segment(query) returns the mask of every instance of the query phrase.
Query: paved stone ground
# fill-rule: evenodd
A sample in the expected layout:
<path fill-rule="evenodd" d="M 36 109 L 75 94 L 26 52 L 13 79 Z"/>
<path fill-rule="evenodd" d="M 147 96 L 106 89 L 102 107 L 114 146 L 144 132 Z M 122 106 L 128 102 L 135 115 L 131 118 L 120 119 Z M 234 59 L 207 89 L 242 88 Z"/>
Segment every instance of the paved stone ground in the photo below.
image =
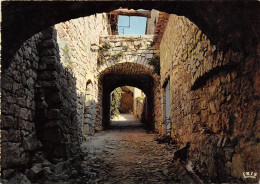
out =
<path fill-rule="evenodd" d="M 154 139 L 157 134 L 146 132 L 142 127 L 141 123 L 133 115 L 127 114 L 123 114 L 117 119 L 111 121 L 111 129 L 97 133 L 89 138 L 82 146 L 85 156 L 84 161 L 82 164 L 81 177 L 76 179 L 75 183 L 127 183 L 125 184 L 137 183 L 194 183 L 193 181 L 186 171 L 179 162 L 172 163 L 174 148 L 173 146 L 166 144 L 158 144 Z"/>

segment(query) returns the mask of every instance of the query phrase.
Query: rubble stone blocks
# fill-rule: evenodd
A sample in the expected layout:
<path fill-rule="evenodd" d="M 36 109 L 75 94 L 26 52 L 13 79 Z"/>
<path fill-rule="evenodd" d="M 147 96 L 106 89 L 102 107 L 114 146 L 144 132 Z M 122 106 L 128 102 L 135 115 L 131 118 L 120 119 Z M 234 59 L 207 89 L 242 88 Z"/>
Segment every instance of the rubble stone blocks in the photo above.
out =
<path fill-rule="evenodd" d="M 86 83 L 90 79 L 94 85 L 97 83 L 95 75 L 97 74 L 96 65 L 97 50 L 90 51 L 89 46 L 98 45 L 100 34 L 104 35 L 107 34 L 106 28 L 100 28 L 96 30 L 95 23 L 107 25 L 106 20 L 102 14 L 97 15 L 70 21 L 49 28 L 37 34 L 25 42 L 15 55 L 8 68 L 2 71 L 3 81 L 2 92 L 3 96 L 2 107 L 2 128 L 3 134 L 2 141 L 2 171 L 4 177 L 11 176 L 18 171 L 21 167 L 30 172 L 24 174 L 33 180 L 35 175 L 39 174 L 43 177 L 52 177 L 52 171 L 41 166 L 39 170 L 34 167 L 30 168 L 29 163 L 40 163 L 48 158 L 52 163 L 57 159 L 61 162 L 69 158 L 71 161 L 77 158 L 79 153 L 80 144 L 84 139 L 81 134 L 83 126 L 79 122 L 81 116 L 84 117 L 84 108 L 85 100 L 89 99 L 94 102 L 97 95 L 97 86 L 95 85 L 86 92 Z M 63 49 L 66 43 L 70 51 L 70 56 L 75 67 L 73 72 L 66 68 Z M 90 108 L 91 118 L 89 132 L 94 133 L 95 103 L 88 108 Z M 71 28 L 76 25 L 82 31 L 90 31 L 84 34 L 90 37 L 84 37 L 84 44 L 77 41 L 82 39 L 82 37 L 77 37 L 79 33 Z M 28 179 L 23 175 L 15 175 L 22 180 Z M 89 24 L 91 28 L 86 30 L 83 25 Z M 64 31 L 71 30 L 70 34 L 64 35 Z M 77 96 L 81 99 L 77 102 Z"/>
<path fill-rule="evenodd" d="M 57 30 L 57 43 L 59 46 L 60 59 L 61 63 L 64 67 L 71 67 L 72 73 L 76 76 L 75 80 L 76 84 L 76 92 L 80 98 L 77 101 L 77 118 L 81 122 L 82 131 L 86 136 L 90 134 L 91 136 L 94 132 L 95 116 L 96 112 L 97 92 L 97 85 L 93 85 L 97 83 L 97 77 L 98 73 L 97 68 L 97 58 L 100 35 L 107 35 L 109 30 L 108 23 L 106 18 L 107 14 L 97 14 L 96 16 L 94 15 L 65 22 L 55 25 L 55 29 Z M 83 116 L 87 116 L 87 112 L 91 119 L 85 118 Z M 90 102 L 94 102 L 94 104 L 89 106 L 88 103 Z M 91 84 L 88 84 L 88 81 L 91 81 Z M 52 42 L 48 44 L 56 44 Z M 97 25 L 104 25 L 102 26 L 95 26 Z M 89 108 L 88 112 L 85 111 Z"/>
<path fill-rule="evenodd" d="M 101 35 L 100 40 L 101 40 L 99 44 L 100 49 L 106 50 L 101 53 L 105 56 L 104 59 L 105 63 L 102 65 L 98 67 L 103 69 L 99 70 L 101 74 L 101 72 L 108 67 L 115 65 L 118 63 L 131 62 L 143 64 L 145 65 L 145 63 L 140 61 L 143 61 L 152 58 L 154 54 L 157 52 L 153 50 L 151 46 L 153 41 L 153 35 L 109 35 L 105 36 Z M 148 68 L 151 65 L 147 65 Z"/>
<path fill-rule="evenodd" d="M 259 121 L 254 118 L 259 108 L 259 101 L 254 98 L 254 91 L 259 91 L 259 87 L 253 85 L 252 81 L 259 81 L 259 69 L 257 69 L 257 62 L 253 57 L 243 58 L 243 53 L 234 51 L 230 48 L 224 53 L 221 51 L 217 51 L 216 46 L 212 44 L 205 34 L 204 34 L 192 23 L 188 19 L 174 15 L 170 15 L 169 20 L 164 32 L 160 46 L 161 70 L 161 86 L 168 78 L 170 81 L 172 132 L 171 136 L 180 144 L 191 143 L 189 159 L 197 169 L 198 172 L 214 180 L 224 181 L 230 173 L 233 177 L 243 179 L 241 173 L 249 167 L 252 171 L 260 169 L 255 163 L 260 163 L 260 159 L 256 152 L 259 146 L 256 140 L 259 136 Z M 226 143 L 217 143 L 224 138 Z M 253 146 L 249 148 L 247 141 Z M 243 156 L 246 152 L 248 156 Z M 253 163 L 248 160 L 254 160 Z M 215 171 L 219 171 L 218 175 Z M 252 74 L 247 75 L 248 72 Z"/>
<path fill-rule="evenodd" d="M 259 45 L 253 49 L 247 48 L 251 43 L 246 44 L 242 50 L 234 49 L 236 38 L 247 36 L 247 30 L 240 32 L 226 41 L 211 40 L 196 26 L 186 18 L 160 13 L 163 22 L 154 31 L 159 32 L 156 38 L 150 35 L 142 36 L 121 36 L 109 35 L 108 19 L 106 14 L 98 14 L 61 23 L 36 34 L 22 44 L 1 74 L 1 173 L 4 178 L 10 178 L 10 183 L 24 183 L 37 182 L 37 177 L 55 183 L 61 183 L 69 178 L 82 174 L 86 177 L 96 177 L 88 170 L 76 170 L 80 164 L 82 158 L 80 144 L 96 131 L 104 129 L 102 122 L 104 114 L 103 97 L 109 92 L 105 87 L 119 87 L 114 84 L 115 78 L 104 85 L 105 77 L 112 74 L 119 75 L 132 76 L 135 81 L 146 93 L 147 100 L 139 108 L 151 107 L 148 122 L 159 133 L 166 133 L 164 128 L 165 104 L 164 85 L 166 81 L 170 80 L 170 95 L 171 136 L 179 148 L 190 144 L 187 158 L 194 171 L 202 175 L 211 182 L 226 182 L 226 178 L 231 176 L 240 179 L 244 179 L 242 173 L 246 171 L 260 171 L 259 144 L 260 133 L 259 118 L 260 94 Z M 155 75 L 149 61 L 156 54 L 160 54 L 161 76 Z M 107 62 L 99 65 L 97 59 L 105 43 L 110 45 L 106 50 L 104 58 Z M 161 40 L 158 50 L 151 46 L 157 39 Z M 224 49 L 218 46 L 227 43 Z M 160 149 L 161 154 L 167 153 Z M 132 142 L 131 146 L 138 145 Z M 178 163 L 175 167 L 181 167 Z"/>

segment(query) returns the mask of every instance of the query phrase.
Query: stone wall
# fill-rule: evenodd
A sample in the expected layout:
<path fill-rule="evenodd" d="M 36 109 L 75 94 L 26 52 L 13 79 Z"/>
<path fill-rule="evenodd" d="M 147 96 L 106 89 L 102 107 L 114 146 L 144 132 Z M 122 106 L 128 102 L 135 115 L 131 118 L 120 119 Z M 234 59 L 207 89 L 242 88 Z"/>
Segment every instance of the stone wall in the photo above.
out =
<path fill-rule="evenodd" d="M 97 54 L 100 34 L 107 34 L 107 26 L 106 17 L 104 14 L 83 18 L 62 23 L 41 32 L 35 35 L 24 43 L 10 62 L 9 66 L 2 71 L 2 154 L 2 177 L 9 179 L 13 177 L 27 178 L 18 172 L 23 173 L 32 181 L 36 181 L 42 177 L 56 177 L 65 170 L 72 167 L 71 161 L 78 157 L 80 152 L 79 145 L 83 139 L 82 134 L 83 122 L 85 122 L 84 130 L 84 134 L 93 134 L 93 129 L 96 115 L 95 108 L 97 93 L 96 68 L 97 70 Z M 46 167 L 54 168 L 55 174 L 43 168 L 42 163 L 47 163 Z M 56 172 L 56 164 L 58 168 L 65 167 Z M 40 177 L 36 174 L 42 173 Z M 88 128 L 85 124 L 91 125 Z"/>
<path fill-rule="evenodd" d="M 68 168 L 72 169 L 73 164 L 80 154 L 79 145 L 83 139 L 78 122 L 76 111 L 76 101 L 77 97 L 76 88 L 76 80 L 72 73 L 70 72 L 61 65 L 57 42 L 57 34 L 54 28 L 50 27 L 26 41 L 10 62 L 10 66 L 2 71 L 2 95 L 3 93 L 2 105 L 2 176 L 7 179 L 14 180 L 18 178 L 18 180 L 28 181 L 27 177 L 35 183 L 38 179 L 49 179 L 51 178 L 57 181 L 61 172 L 66 173 L 69 178 Z M 25 173 L 26 177 L 20 173 Z"/>
<path fill-rule="evenodd" d="M 60 62 L 59 48 L 57 42 L 57 31 L 52 27 L 43 32 L 46 35 L 40 44 L 40 48 L 41 48 L 37 82 L 35 86 L 36 90 L 35 93 L 36 113 L 34 119 L 36 126 L 36 131 L 40 140 L 43 144 L 44 150 L 49 158 L 56 159 L 64 158 L 68 159 L 70 156 L 75 155 L 79 152 L 79 145 L 83 139 L 82 139 L 80 130 L 81 130 L 76 112 L 76 100 L 80 94 L 76 94 L 76 80 L 73 74 L 65 68 L 64 68 Z"/>
<path fill-rule="evenodd" d="M 188 159 L 192 163 L 194 171 L 206 177 L 215 182 L 228 182 L 230 176 L 242 179 L 242 172 L 249 171 L 260 173 L 259 142 L 260 131 L 259 120 L 259 61 L 257 61 L 259 54 L 254 53 L 246 57 L 245 53 L 236 53 L 228 46 L 224 51 L 218 50 L 196 26 L 186 18 L 170 15 L 160 46 L 161 72 L 161 86 L 169 79 L 170 80 L 171 116 L 171 136 L 177 141 L 179 145 L 186 145 L 189 141 L 191 144 Z"/>
<path fill-rule="evenodd" d="M 35 110 L 36 110 L 34 98 L 35 98 L 35 86 L 37 79 L 37 74 L 40 52 L 37 48 L 42 39 L 43 34 L 37 34 L 25 42 L 15 55 L 13 59 L 10 61 L 10 65 L 7 69 L 3 69 L 1 75 L 1 92 L 2 96 L 1 105 L 1 114 L 2 112 L 1 120 L 2 124 L 1 129 L 2 137 L 1 142 L 2 146 L 1 155 L 2 161 L 1 159 L 2 176 L 5 178 L 13 174 L 14 172 L 19 171 L 24 172 L 24 171 L 34 156 L 34 153 L 42 149 L 42 145 L 38 140 L 36 136 L 36 129 L 34 121 Z"/>
<path fill-rule="evenodd" d="M 140 106 L 143 102 L 143 100 L 145 97 L 144 93 L 139 89 L 138 88 L 134 88 L 134 98 L 133 109 L 133 113 L 136 117 L 140 119 L 141 118 L 140 114 L 143 113 L 139 111 L 141 110 L 142 112 L 142 108 L 140 108 Z M 140 102 L 142 103 L 139 103 Z"/>
<path fill-rule="evenodd" d="M 154 129 L 156 124 L 158 124 L 160 119 L 160 102 L 158 93 L 159 89 L 159 76 L 153 73 L 154 66 L 149 64 L 150 59 L 156 54 L 158 54 L 158 50 L 154 49 L 151 47 L 153 40 L 153 35 L 145 35 L 141 36 L 135 35 L 110 35 L 108 36 L 100 36 L 100 46 L 98 58 L 98 77 L 99 81 L 98 86 L 98 98 L 96 122 L 95 130 L 102 130 L 104 125 L 108 123 L 101 122 L 106 118 L 109 119 L 104 113 L 104 103 L 103 105 L 104 98 L 111 89 L 107 91 L 103 85 L 106 85 L 106 88 L 111 88 L 111 86 L 118 87 L 125 86 L 125 85 L 137 87 L 146 93 L 148 93 L 152 96 L 149 96 L 150 101 L 148 106 L 152 107 L 149 112 L 153 115 L 148 117 L 152 120 L 145 123 L 149 124 L 150 128 Z M 119 75 L 115 79 L 111 78 L 108 84 L 104 84 L 103 78 L 107 75 Z M 152 81 L 145 80 L 143 79 L 149 76 L 151 77 Z M 117 86 L 113 82 L 120 81 L 121 85 Z M 118 79 L 120 76 L 124 77 L 125 81 Z M 141 80 L 147 82 L 147 84 L 145 83 L 140 84 Z M 154 119 L 157 119 L 155 124 Z M 104 90 L 106 93 L 104 94 Z"/>
<path fill-rule="evenodd" d="M 121 87 L 122 91 L 123 91 L 121 99 L 121 105 L 119 109 L 119 112 L 122 113 L 126 114 L 131 113 L 133 113 L 133 87 L 123 86 L 125 87 Z"/>
<path fill-rule="evenodd" d="M 144 108 L 144 101 L 142 100 L 136 100 L 136 108 L 135 115 L 140 121 L 142 118 L 143 109 L 144 110 L 146 110 L 142 108 Z"/>
<path fill-rule="evenodd" d="M 154 49 L 151 48 L 152 43 L 153 39 L 153 35 L 141 35 L 143 36 L 135 35 L 111 35 L 107 36 L 101 36 L 100 39 L 100 46 L 98 65 L 98 72 L 100 73 L 107 68 L 114 65 L 118 63 L 131 62 L 140 64 L 148 67 L 153 68 L 153 66 L 149 64 L 149 59 L 151 59 L 152 58 L 154 54 L 158 53 L 158 51 Z"/>
<path fill-rule="evenodd" d="M 161 106 L 162 108 L 161 99 L 161 92 L 162 90 L 160 84 L 160 79 L 162 79 L 158 76 L 156 76 L 154 81 L 153 94 L 153 99 L 154 106 L 152 115 L 154 120 L 154 130 L 159 133 L 161 130 L 161 125 L 162 121 L 161 117 L 162 115 Z"/>
<path fill-rule="evenodd" d="M 146 29 L 145 34 L 148 35 L 153 35 L 155 31 L 156 26 L 158 21 L 159 15 L 159 11 L 152 9 L 151 12 L 151 18 L 147 18 L 146 27 Z"/>
<path fill-rule="evenodd" d="M 75 19 L 55 25 L 55 29 L 57 30 L 59 50 L 62 64 L 67 68 L 71 69 L 76 79 L 76 91 L 78 95 L 77 102 L 77 113 L 78 119 L 82 124 L 82 130 L 85 135 L 94 133 L 94 128 L 96 111 L 97 93 L 97 57 L 99 45 L 99 35 L 108 35 L 108 22 L 106 14 L 97 14 L 86 17 Z"/>

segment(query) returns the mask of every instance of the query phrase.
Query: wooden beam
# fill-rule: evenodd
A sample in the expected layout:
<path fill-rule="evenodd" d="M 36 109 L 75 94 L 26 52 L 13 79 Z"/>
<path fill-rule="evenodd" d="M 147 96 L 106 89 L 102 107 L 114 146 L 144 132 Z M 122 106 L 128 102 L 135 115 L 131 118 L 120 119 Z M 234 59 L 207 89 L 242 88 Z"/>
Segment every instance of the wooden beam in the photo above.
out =
<path fill-rule="evenodd" d="M 151 18 L 151 12 L 149 11 L 141 11 L 133 10 L 121 9 L 117 9 L 119 10 L 115 10 L 111 12 L 110 13 L 110 14 L 119 15 L 134 16 L 139 16 L 144 17 Z"/>

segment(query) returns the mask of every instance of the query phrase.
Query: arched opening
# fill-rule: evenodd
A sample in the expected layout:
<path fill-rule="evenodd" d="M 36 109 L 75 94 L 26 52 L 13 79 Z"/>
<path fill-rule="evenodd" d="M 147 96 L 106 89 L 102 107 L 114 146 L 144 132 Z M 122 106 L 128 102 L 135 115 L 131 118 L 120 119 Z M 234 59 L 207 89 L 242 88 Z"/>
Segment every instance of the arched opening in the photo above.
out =
<path fill-rule="evenodd" d="M 142 123 L 146 122 L 147 118 L 147 113 L 151 113 L 147 111 L 147 105 L 146 107 L 147 102 L 145 96 L 145 95 L 140 89 L 130 86 L 122 86 L 113 90 L 110 95 L 110 119 L 109 128 L 112 129 L 134 129 L 140 127 L 142 127 Z"/>
<path fill-rule="evenodd" d="M 121 86 L 134 86 L 145 92 L 147 100 L 147 110 L 149 114 L 144 123 L 148 129 L 152 129 L 162 133 L 163 119 L 171 118 L 171 135 L 181 147 L 189 142 L 190 153 L 186 151 L 191 162 L 196 166 L 198 173 L 203 173 L 214 182 L 220 182 L 228 175 L 241 179 L 241 171 L 246 168 L 259 171 L 259 158 L 256 154 L 258 147 L 259 132 L 258 119 L 259 99 L 258 60 L 259 40 L 257 14 L 260 4 L 241 2 L 218 3 L 208 2 L 166 2 L 162 7 L 161 2 L 152 2 L 148 4 L 144 2 L 124 2 L 120 5 L 116 2 L 67 2 L 63 4 L 56 2 L 43 2 L 39 4 L 24 2 L 3 2 L 2 41 L 3 45 L 2 54 L 2 85 L 3 101 L 2 106 L 3 138 L 3 177 L 9 177 L 15 172 L 25 173 L 40 156 L 43 161 L 46 152 L 48 158 L 52 163 L 63 162 L 72 155 L 79 155 L 79 145 L 84 139 L 82 135 L 82 127 L 84 134 L 93 134 L 93 129 L 101 130 L 109 126 L 110 106 L 109 97 L 112 90 Z M 102 19 L 102 15 L 96 15 L 101 20 L 94 23 L 85 19 L 75 20 L 59 25 L 58 38 L 56 30 L 48 27 L 59 22 L 104 11 L 111 11 L 124 5 L 136 9 L 145 4 L 147 10 L 154 8 L 163 11 L 187 17 L 187 19 L 173 15 L 162 15 L 156 30 L 157 34 L 153 41 L 149 36 L 147 42 L 156 42 L 156 47 L 160 49 L 161 69 L 161 79 L 155 77 L 147 59 L 151 59 L 155 52 L 143 54 L 134 51 L 133 57 L 122 58 L 122 53 L 115 52 L 106 58 L 111 60 L 103 65 L 96 66 L 91 57 L 97 57 L 103 40 L 110 40 L 109 36 L 99 36 L 107 31 L 106 19 Z M 65 57 L 69 64 L 70 58 L 78 61 L 72 73 L 60 64 Z M 138 44 L 139 38 L 129 38 L 133 48 L 142 48 L 143 44 Z M 86 38 L 89 34 L 94 38 L 85 42 L 78 38 L 82 36 Z M 89 101 L 87 95 L 87 91 L 93 91 L 94 98 Z M 89 83 L 86 76 L 86 71 L 93 74 Z M 93 24 L 102 27 L 102 31 L 95 31 Z M 75 29 L 79 24 L 84 24 L 84 29 Z M 74 49 L 66 49 L 66 44 L 70 45 Z M 169 79 L 164 87 L 164 83 L 169 74 Z M 89 112 L 88 107 L 97 107 Z M 67 29 L 72 21 L 72 29 Z M 31 37 L 40 30 L 44 31 Z M 83 51 L 82 57 L 76 57 Z M 120 59 L 116 62 L 110 58 Z M 7 159 L 10 154 L 13 159 Z M 166 125 L 166 132 L 170 132 Z M 250 158 L 248 162 L 243 158 Z M 156 103 L 160 99 L 162 103 Z M 237 167 L 237 161 L 241 167 Z M 84 32 L 85 27 L 88 31 Z"/>
<path fill-rule="evenodd" d="M 80 17 L 88 16 L 96 13 L 112 11 L 121 7 L 126 7 L 136 9 L 144 8 L 148 10 L 154 9 L 171 14 L 175 14 L 186 17 L 196 24 L 215 44 L 218 42 L 220 47 L 224 48 L 230 44 L 236 47 L 241 47 L 246 42 L 248 43 L 247 35 L 251 35 L 250 44 L 254 45 L 258 44 L 252 40 L 260 39 L 256 31 L 258 25 L 257 21 L 253 21 L 257 15 L 259 4 L 257 1 L 248 3 L 246 2 L 190 2 L 175 2 L 162 1 L 164 2 L 154 1 L 149 3 L 145 2 L 111 2 L 29 2 L 2 2 L 2 10 L 3 14 L 2 31 L 3 58 L 7 65 L 8 63 L 8 59 L 12 58 L 15 52 L 19 49 L 23 42 L 28 39 L 33 35 L 57 23 Z M 218 9 L 221 9 L 222 13 L 220 15 Z M 30 19 L 30 22 L 26 21 Z M 232 33 L 237 32 L 237 34 Z"/>
<path fill-rule="evenodd" d="M 85 100 L 84 113 L 83 130 L 83 134 L 86 135 L 92 135 L 94 134 L 94 130 L 95 114 L 95 103 L 96 103 L 94 99 L 93 98 L 93 84 L 91 80 L 89 79 L 86 84 Z"/>
<path fill-rule="evenodd" d="M 110 95 L 113 90 L 118 87 L 125 86 L 130 86 L 135 87 L 141 89 L 145 93 L 147 100 L 147 110 L 149 114 L 153 114 L 154 104 L 155 99 L 154 98 L 154 92 L 157 88 L 159 84 L 158 85 L 158 80 L 156 76 L 151 69 L 140 64 L 134 63 L 120 63 L 106 69 L 100 73 L 99 84 L 99 93 L 101 93 L 99 100 L 100 105 L 102 108 L 102 122 L 97 123 L 97 130 L 104 128 L 108 128 L 110 119 Z M 144 124 L 147 129 L 155 130 L 154 121 L 154 116 L 148 116 L 147 119 L 143 119 Z"/>

